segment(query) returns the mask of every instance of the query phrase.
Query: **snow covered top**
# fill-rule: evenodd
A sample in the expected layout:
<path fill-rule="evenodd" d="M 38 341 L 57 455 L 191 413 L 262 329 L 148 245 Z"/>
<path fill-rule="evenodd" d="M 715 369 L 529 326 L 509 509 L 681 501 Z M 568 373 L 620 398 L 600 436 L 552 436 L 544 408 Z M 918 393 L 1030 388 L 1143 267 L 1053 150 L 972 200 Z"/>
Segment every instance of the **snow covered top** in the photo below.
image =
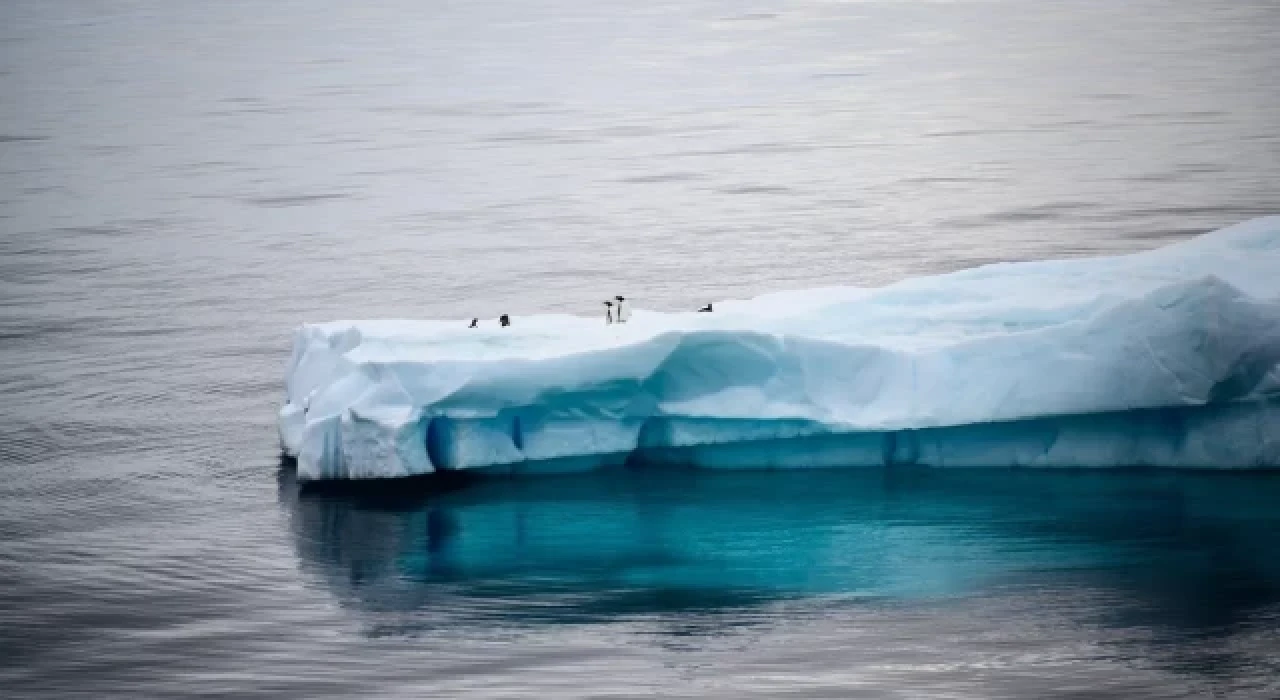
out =
<path fill-rule="evenodd" d="M 606 325 L 603 319 L 558 315 L 514 318 L 511 327 L 455 321 L 347 321 L 304 325 L 297 331 L 287 377 L 288 400 L 280 415 L 282 441 L 306 477 L 379 476 L 573 457 L 628 454 L 640 447 L 672 447 L 807 434 L 894 431 L 1259 399 L 1280 393 L 1280 216 L 1241 224 L 1161 249 L 1126 256 L 991 265 L 949 274 L 912 279 L 881 288 L 826 288 L 715 303 L 714 313 L 659 313 L 636 308 L 628 324 Z"/>

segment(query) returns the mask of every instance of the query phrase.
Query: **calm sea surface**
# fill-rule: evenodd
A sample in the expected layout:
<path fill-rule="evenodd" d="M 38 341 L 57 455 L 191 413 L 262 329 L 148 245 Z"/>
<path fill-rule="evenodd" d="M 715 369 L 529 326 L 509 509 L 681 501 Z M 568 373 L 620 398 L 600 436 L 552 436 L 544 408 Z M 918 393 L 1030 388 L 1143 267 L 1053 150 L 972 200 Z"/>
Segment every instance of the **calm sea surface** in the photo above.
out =
<path fill-rule="evenodd" d="M 1254 474 L 867 471 L 716 474 L 654 471 L 486 484 L 444 495 L 301 493 L 279 458 L 274 422 L 291 330 L 301 321 L 372 317 L 485 317 L 554 311 L 596 314 L 601 297 L 624 292 L 642 307 L 672 309 L 781 289 L 836 284 L 870 285 L 995 261 L 1103 254 L 1146 249 L 1280 209 L 1280 5 L 1273 0 L 685 1 L 6 0 L 0 4 L 0 695 L 7 697 L 756 697 L 1135 698 L 1280 696 L 1280 475 Z"/>

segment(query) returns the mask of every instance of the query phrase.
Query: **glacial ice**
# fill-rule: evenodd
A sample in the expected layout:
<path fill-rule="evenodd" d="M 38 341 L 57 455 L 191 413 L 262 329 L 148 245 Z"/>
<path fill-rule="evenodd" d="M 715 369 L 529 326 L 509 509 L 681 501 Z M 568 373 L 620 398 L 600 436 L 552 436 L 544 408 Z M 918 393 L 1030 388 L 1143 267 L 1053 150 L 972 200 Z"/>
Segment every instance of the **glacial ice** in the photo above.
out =
<path fill-rule="evenodd" d="M 1074 467 L 1153 466 L 1208 468 L 1280 467 L 1280 216 L 1257 219 L 1152 251 L 1113 257 L 1000 264 L 907 280 L 881 288 L 827 288 L 715 303 L 715 313 L 661 313 L 636 309 L 627 324 L 605 325 L 601 319 L 559 315 L 516 318 L 512 327 L 467 328 L 466 321 L 345 321 L 302 325 L 295 333 L 278 427 L 285 452 L 296 457 L 301 480 L 399 477 L 453 469 L 517 472 L 579 471 L 619 465 L 671 464 L 733 468 L 787 468 L 886 465 Z"/>

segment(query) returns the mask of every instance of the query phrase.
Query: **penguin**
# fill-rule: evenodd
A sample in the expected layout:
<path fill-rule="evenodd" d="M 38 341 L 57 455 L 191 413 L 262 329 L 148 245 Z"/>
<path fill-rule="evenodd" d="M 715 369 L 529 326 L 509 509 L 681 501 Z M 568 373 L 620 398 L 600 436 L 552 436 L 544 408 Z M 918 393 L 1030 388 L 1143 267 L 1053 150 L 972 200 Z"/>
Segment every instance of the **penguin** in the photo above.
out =
<path fill-rule="evenodd" d="M 626 301 L 624 297 L 619 295 L 614 297 L 617 302 L 617 312 L 616 317 L 618 323 L 626 323 L 630 316 L 630 311 L 625 302 Z"/>
<path fill-rule="evenodd" d="M 614 323 L 613 308 L 613 303 L 610 301 L 604 301 L 603 303 L 606 308 L 606 325 L 610 325 Z"/>
<path fill-rule="evenodd" d="M 708 303 L 707 305 L 697 310 L 699 312 L 712 312 L 713 308 L 711 303 Z"/>
<path fill-rule="evenodd" d="M 478 326 L 478 318 L 473 318 L 470 323 L 471 324 L 467 327 L 469 328 L 477 328 Z"/>
<path fill-rule="evenodd" d="M 499 317 L 500 325 L 503 327 L 507 327 L 511 325 L 511 323 L 508 314 L 503 314 Z"/>

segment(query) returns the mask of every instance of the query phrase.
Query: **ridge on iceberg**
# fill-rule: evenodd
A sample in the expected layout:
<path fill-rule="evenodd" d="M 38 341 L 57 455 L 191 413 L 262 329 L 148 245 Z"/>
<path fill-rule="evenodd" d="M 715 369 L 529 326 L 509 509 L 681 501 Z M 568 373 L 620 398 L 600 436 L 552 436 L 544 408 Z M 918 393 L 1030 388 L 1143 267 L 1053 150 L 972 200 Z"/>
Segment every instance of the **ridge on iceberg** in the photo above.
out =
<path fill-rule="evenodd" d="M 296 459 L 301 480 L 400 477 L 442 470 L 569 471 L 624 464 L 671 463 L 711 467 L 796 467 L 917 464 L 931 466 L 1063 466 L 1280 467 L 1280 218 L 1268 216 L 1148 252 L 1115 257 L 1001 264 L 905 281 L 881 288 L 829 288 L 717 303 L 712 314 L 637 311 L 625 326 L 566 315 L 522 317 L 511 327 L 470 329 L 458 321 L 358 321 L 305 324 L 296 331 L 279 421 L 282 446 Z"/>

